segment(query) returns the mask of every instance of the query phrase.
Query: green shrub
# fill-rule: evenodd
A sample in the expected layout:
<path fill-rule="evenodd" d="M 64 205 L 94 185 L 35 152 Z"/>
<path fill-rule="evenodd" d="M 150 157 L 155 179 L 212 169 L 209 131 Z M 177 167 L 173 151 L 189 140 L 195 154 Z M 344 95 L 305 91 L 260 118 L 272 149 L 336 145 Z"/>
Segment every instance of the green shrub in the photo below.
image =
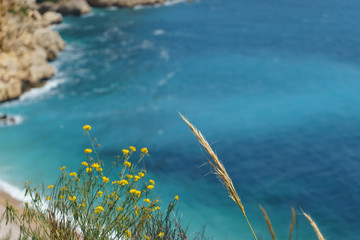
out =
<path fill-rule="evenodd" d="M 92 147 L 85 149 L 86 160 L 81 163 L 77 171 L 68 172 L 65 166 L 60 167 L 60 175 L 56 183 L 39 189 L 26 182 L 25 187 L 26 191 L 25 196 L 31 200 L 25 204 L 24 210 L 18 212 L 8 204 L 5 213 L 6 221 L 16 223 L 20 228 L 22 237 L 29 237 L 33 239 L 85 239 L 89 240 L 116 239 L 188 239 L 176 216 L 176 204 L 180 201 L 177 195 L 168 205 L 164 211 L 159 204 L 159 200 L 154 198 L 153 191 L 155 187 L 155 181 L 146 179 L 145 158 L 148 154 L 147 148 L 142 148 L 137 161 L 129 160 L 136 155 L 136 147 L 131 147 L 122 150 L 122 156 L 117 156 L 113 165 L 105 175 L 102 160 L 98 157 L 101 146 L 96 139 L 92 140 L 89 133 L 91 127 L 85 124 L 84 130 L 90 141 Z M 110 179 L 111 174 L 115 169 L 118 177 Z M 196 239 L 204 238 L 199 234 Z"/>

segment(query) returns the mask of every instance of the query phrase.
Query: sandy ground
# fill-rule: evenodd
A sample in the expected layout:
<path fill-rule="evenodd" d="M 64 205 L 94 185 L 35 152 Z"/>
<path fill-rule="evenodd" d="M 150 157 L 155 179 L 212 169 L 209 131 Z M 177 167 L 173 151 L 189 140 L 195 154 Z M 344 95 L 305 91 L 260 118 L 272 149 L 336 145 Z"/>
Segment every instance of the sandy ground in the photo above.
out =
<path fill-rule="evenodd" d="M 0 240 L 6 239 L 13 240 L 18 240 L 19 234 L 19 229 L 20 228 L 15 225 L 11 224 L 6 225 L 6 223 L 5 219 L 0 222 Z M 9 194 L 5 192 L 0 189 L 0 219 L 3 214 L 4 214 L 6 207 L 6 201 L 7 201 L 17 209 L 22 209 L 23 203 L 17 200 L 12 198 Z"/>

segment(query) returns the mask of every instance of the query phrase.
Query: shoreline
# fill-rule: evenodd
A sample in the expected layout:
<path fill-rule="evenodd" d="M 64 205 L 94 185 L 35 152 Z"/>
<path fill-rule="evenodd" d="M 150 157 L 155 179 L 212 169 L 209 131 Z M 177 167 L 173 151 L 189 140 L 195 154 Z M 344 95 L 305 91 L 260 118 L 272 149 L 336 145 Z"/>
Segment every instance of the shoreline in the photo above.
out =
<path fill-rule="evenodd" d="M 12 206 L 21 211 L 21 210 L 24 205 L 24 201 L 20 201 L 20 200 L 13 197 L 10 192 L 9 192 L 1 186 L 0 189 L 0 219 L 1 219 L 6 209 L 6 203 L 9 202 Z M 1 220 L 0 225 L 0 239 L 4 239 L 15 240 L 19 238 L 20 234 L 20 230 L 18 226 L 14 224 L 10 224 L 6 225 L 6 220 L 5 218 Z"/>
<path fill-rule="evenodd" d="M 37 3 L 33 0 L 27 0 L 26 4 L 19 0 L 12 0 L 19 5 L 14 14 L 11 6 L 6 5 L 2 6 L 4 10 L 0 11 L 0 104 L 6 102 L 18 99 L 25 93 L 34 88 L 38 88 L 44 86 L 48 80 L 55 76 L 56 72 L 55 68 L 51 65 L 51 61 L 56 60 L 59 53 L 65 49 L 66 44 L 57 30 L 50 27 L 62 23 L 63 16 L 68 15 L 78 16 L 91 13 L 91 7 L 98 8 L 114 7 L 117 8 L 133 8 L 134 10 L 147 6 L 157 6 L 162 5 L 167 6 L 182 2 L 191 1 L 189 0 L 120 0 L 116 1 L 100 0 L 80 0 L 60 1 L 56 3 L 45 2 Z M 22 7 L 26 8 L 25 12 L 21 12 Z M 4 4 L 1 0 L 0 4 Z"/>

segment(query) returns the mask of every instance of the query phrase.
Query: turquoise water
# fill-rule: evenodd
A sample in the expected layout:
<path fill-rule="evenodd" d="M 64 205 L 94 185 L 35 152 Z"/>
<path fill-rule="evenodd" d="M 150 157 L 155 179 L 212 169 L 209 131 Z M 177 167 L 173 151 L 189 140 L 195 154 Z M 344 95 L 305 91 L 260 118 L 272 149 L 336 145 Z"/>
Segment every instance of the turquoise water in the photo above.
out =
<path fill-rule="evenodd" d="M 67 47 L 52 64 L 57 68 L 57 74 L 44 88 L 32 90 L 18 100 L 0 105 L 0 111 L 21 116 L 22 124 L 0 128 L 1 179 L 20 187 L 26 179 L 48 184 L 54 181 L 60 165 L 75 169 L 84 158 L 83 149 L 89 145 L 81 129 L 85 123 L 93 126 L 92 134 L 98 138 L 103 147 L 102 155 L 107 164 L 127 146 L 148 147 L 151 155 L 147 167 L 151 176 L 157 180 L 158 193 L 165 202 L 177 194 L 181 197 L 180 211 L 183 215 L 183 222 L 190 225 L 189 232 L 200 230 L 206 225 L 207 233 L 217 239 L 251 239 L 251 234 L 240 212 L 207 166 L 202 166 L 206 161 L 206 155 L 179 116 L 178 112 L 184 114 L 202 131 L 227 167 L 257 233 L 265 239 L 271 239 L 257 204 L 261 204 L 267 209 L 279 239 L 287 239 L 291 216 L 290 207 L 302 208 L 313 216 L 327 239 L 356 239 L 360 232 L 360 182 L 359 150 L 360 132 L 360 94 L 360 57 L 359 1 L 291 1 L 209 0 L 168 6 L 133 9 L 95 9 L 92 14 L 81 17 L 66 17 L 64 23 L 56 27 L 67 42 Z M 317 239 L 312 230 L 299 211 L 298 239 Z"/>

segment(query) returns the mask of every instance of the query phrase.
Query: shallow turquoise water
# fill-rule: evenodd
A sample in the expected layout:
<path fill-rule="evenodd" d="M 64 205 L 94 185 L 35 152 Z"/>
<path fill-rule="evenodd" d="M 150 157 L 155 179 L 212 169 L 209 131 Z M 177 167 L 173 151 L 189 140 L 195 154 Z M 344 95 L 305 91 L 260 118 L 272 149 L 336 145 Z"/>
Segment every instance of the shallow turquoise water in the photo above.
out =
<path fill-rule="evenodd" d="M 226 1 L 210 0 L 164 7 L 133 10 L 95 9 L 92 14 L 79 18 L 67 17 L 62 25 L 56 27 L 69 44 L 54 63 L 59 73 L 44 88 L 31 91 L 18 100 L 0 105 L 0 111 L 20 115 L 23 119 L 22 124 L 0 129 L 1 178 L 20 187 L 25 179 L 47 184 L 53 181 L 60 165 L 76 168 L 84 158 L 83 149 L 89 145 L 80 128 L 85 124 L 93 125 L 92 134 L 97 137 L 103 146 L 102 156 L 108 164 L 121 149 L 130 145 L 149 148 L 151 156 L 148 162 L 148 171 L 157 181 L 158 193 L 165 202 L 177 194 L 181 197 L 180 210 L 183 214 L 183 223 L 190 223 L 190 232 L 200 230 L 205 223 L 208 234 L 217 239 L 252 239 L 247 225 L 233 202 L 228 198 L 225 190 L 213 175 L 209 175 L 209 166 L 200 167 L 206 160 L 206 155 L 178 115 L 179 110 L 200 128 L 227 167 L 256 230 L 265 239 L 270 239 L 265 223 L 258 207 L 259 202 L 267 209 L 279 239 L 286 239 L 290 222 L 290 207 L 295 206 L 311 213 L 328 239 L 355 239 L 360 233 L 359 217 L 360 187 L 359 146 L 360 112 L 358 107 L 360 99 L 359 16 L 356 11 L 360 4 L 355 1 L 311 1 L 306 2 L 284 1 Z M 299 239 L 316 239 L 312 230 L 299 213 L 298 233 Z"/>

